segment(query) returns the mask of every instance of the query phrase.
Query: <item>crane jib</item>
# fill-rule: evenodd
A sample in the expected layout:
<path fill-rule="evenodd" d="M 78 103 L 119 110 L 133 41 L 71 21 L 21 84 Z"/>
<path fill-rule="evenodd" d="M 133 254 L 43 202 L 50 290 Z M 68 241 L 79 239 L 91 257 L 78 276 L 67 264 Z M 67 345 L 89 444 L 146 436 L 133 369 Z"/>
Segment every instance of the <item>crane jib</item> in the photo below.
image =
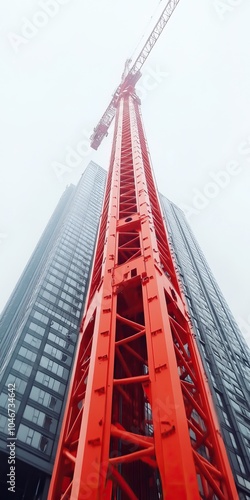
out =
<path fill-rule="evenodd" d="M 110 102 L 94 131 L 90 139 L 92 148 L 97 150 L 103 139 L 108 134 L 108 130 L 112 122 L 115 115 L 116 106 L 119 100 L 120 94 L 129 86 L 134 86 L 140 77 L 141 75 L 140 71 L 145 62 L 173 13 L 180 0 L 169 0 L 156 23 L 134 63 L 124 79 L 117 88 Z M 125 70 L 127 67 L 127 63 L 126 61 Z"/>

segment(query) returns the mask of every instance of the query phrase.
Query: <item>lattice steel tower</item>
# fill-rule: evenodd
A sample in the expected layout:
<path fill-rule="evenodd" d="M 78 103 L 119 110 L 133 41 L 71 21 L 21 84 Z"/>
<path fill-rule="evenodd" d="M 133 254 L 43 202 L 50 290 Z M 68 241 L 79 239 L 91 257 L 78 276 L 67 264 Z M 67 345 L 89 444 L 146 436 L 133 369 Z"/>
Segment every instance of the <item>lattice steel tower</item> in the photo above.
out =
<path fill-rule="evenodd" d="M 81 331 L 49 496 L 49 500 L 66 499 L 144 500 L 225 499 L 232 500 L 238 497 L 214 410 L 209 389 L 171 253 L 154 181 L 140 114 L 140 104 L 132 83 L 138 79 L 138 74 L 129 72 L 119 87 L 108 110 L 116 110 L 114 137 L 105 197 L 87 305 Z M 107 116 L 112 116 L 105 112 L 92 140 L 94 148 L 107 129 Z"/>

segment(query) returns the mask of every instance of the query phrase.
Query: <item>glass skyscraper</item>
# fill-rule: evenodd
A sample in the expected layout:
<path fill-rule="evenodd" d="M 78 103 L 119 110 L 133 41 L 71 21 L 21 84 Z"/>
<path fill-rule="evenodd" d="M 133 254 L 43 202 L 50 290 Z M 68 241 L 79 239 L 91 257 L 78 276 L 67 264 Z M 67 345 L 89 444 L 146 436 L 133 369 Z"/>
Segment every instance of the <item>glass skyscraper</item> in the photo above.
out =
<path fill-rule="evenodd" d="M 46 499 L 48 486 L 54 460 L 63 412 L 63 407 L 71 370 L 73 356 L 87 290 L 96 236 L 101 210 L 106 178 L 106 172 L 91 161 L 77 186 L 68 186 L 55 210 L 0 319 L 1 342 L 0 353 L 0 365 L 1 369 L 0 382 L 0 457 L 1 469 L 0 498 L 31 499 Z M 7 475 L 10 465 L 7 460 L 9 451 L 7 447 L 8 424 L 8 389 L 13 388 L 13 383 L 15 388 L 15 417 L 16 453 L 15 494 L 8 492 Z"/>
<path fill-rule="evenodd" d="M 197 341 L 212 394 L 225 444 L 232 468 L 240 499 L 250 500 L 250 351 L 214 278 L 203 254 L 182 211 L 163 196 L 161 196 L 162 207 L 168 230 L 171 248 L 186 299 Z"/>
<path fill-rule="evenodd" d="M 66 189 L 53 214 L 0 319 L 1 334 L 0 359 L 1 374 L 0 379 L 0 453 L 1 471 L 0 498 L 7 498 L 6 479 L 8 470 L 6 442 L 7 426 L 8 383 L 16 383 L 16 457 L 16 493 L 14 498 L 25 500 L 45 500 L 56 451 L 74 351 L 89 279 L 96 236 L 106 181 L 106 171 L 91 161 L 76 187 L 71 185 Z M 250 389 L 249 350 L 215 281 L 182 211 L 161 195 L 163 212 L 167 224 L 172 252 L 189 309 L 190 315 L 216 407 L 219 421 L 238 489 L 240 499 L 250 500 Z"/>

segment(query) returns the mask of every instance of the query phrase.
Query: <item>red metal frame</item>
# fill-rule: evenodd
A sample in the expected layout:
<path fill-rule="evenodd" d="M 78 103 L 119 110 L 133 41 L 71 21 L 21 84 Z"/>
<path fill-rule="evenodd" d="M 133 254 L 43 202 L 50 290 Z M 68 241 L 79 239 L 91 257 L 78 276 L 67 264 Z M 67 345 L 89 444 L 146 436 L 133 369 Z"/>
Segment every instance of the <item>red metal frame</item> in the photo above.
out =
<path fill-rule="evenodd" d="M 172 259 L 152 172 L 140 115 L 138 100 L 132 88 L 121 95 L 117 111 L 113 146 L 102 217 L 86 312 L 82 325 L 79 342 L 48 500 L 67 499 L 144 500 L 209 499 L 232 500 L 238 497 L 214 410 L 206 378 Z"/>

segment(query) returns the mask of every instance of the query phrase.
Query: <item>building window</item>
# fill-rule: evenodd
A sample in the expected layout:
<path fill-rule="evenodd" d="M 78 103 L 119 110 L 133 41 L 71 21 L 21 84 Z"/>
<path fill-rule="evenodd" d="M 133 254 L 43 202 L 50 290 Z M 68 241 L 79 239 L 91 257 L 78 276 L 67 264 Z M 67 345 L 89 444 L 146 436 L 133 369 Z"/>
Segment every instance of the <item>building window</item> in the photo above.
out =
<path fill-rule="evenodd" d="M 8 384 L 15 384 L 15 389 L 18 393 L 23 394 L 24 394 L 27 384 L 27 382 L 15 376 L 16 375 L 9 374 L 5 386 L 8 387 Z"/>
<path fill-rule="evenodd" d="M 34 332 L 35 332 L 40 335 L 43 335 L 45 331 L 45 328 L 40 326 L 37 324 L 33 322 L 31 322 L 29 326 L 29 329 L 33 331 Z M 41 316 L 41 313 L 37 313 L 40 314 Z"/>
<path fill-rule="evenodd" d="M 29 405 L 27 405 L 24 412 L 23 417 L 28 420 L 45 429 L 50 432 L 55 432 L 56 424 L 58 422 L 51 417 L 45 413 Z"/>
<path fill-rule="evenodd" d="M 18 354 L 22 356 L 26 359 L 31 361 L 35 361 L 37 355 L 33 352 L 24 347 L 21 347 Z"/>
<path fill-rule="evenodd" d="M 49 455 L 51 451 L 52 445 L 52 441 L 47 438 L 47 437 L 36 431 L 31 428 L 27 427 L 26 425 L 20 424 L 17 435 L 17 438 L 28 445 L 33 447 L 40 451 L 41 451 L 47 455 Z"/>
<path fill-rule="evenodd" d="M 238 455 L 236 455 L 239 466 L 240 472 L 244 474 L 246 473 L 245 466 L 244 468 L 243 462 L 240 456 Z"/>
<path fill-rule="evenodd" d="M 4 416 L 0 414 L 0 431 L 5 434 L 7 430 L 7 417 Z"/>
<path fill-rule="evenodd" d="M 229 433 L 231 441 L 232 444 L 235 449 L 237 449 L 237 446 L 236 441 L 234 436 L 230 431 Z"/>
<path fill-rule="evenodd" d="M 56 302 L 57 298 L 57 296 L 45 290 L 42 293 L 42 297 L 47 300 L 49 300 L 49 302 L 54 304 Z"/>
<path fill-rule="evenodd" d="M 37 311 L 35 311 L 33 317 L 42 322 L 46 324 L 48 323 L 49 319 L 48 317 L 41 313 Z"/>
<path fill-rule="evenodd" d="M 32 370 L 32 366 L 28 365 L 28 364 L 23 362 L 19 360 L 15 360 L 13 365 L 13 369 L 17 370 L 18 371 L 24 375 L 29 376 L 30 376 Z"/>
<path fill-rule="evenodd" d="M 68 328 L 67 328 L 64 326 L 54 321 L 52 321 L 51 324 L 51 328 L 57 331 L 62 333 L 63 334 L 64 334 L 68 333 Z"/>
<path fill-rule="evenodd" d="M 223 413 L 224 419 L 226 424 L 230 427 L 230 424 L 227 413 L 225 411 L 221 412 Z"/>
<path fill-rule="evenodd" d="M 50 291 L 57 295 L 59 292 L 59 288 L 54 285 L 50 283 L 47 283 L 46 286 L 46 290 Z"/>
<path fill-rule="evenodd" d="M 33 336 L 28 333 L 25 336 L 24 340 L 26 343 L 35 347 L 36 347 L 38 350 L 41 344 L 41 340 Z"/>
<path fill-rule="evenodd" d="M 38 371 L 36 375 L 36 376 L 35 380 L 40 383 L 58 393 L 62 395 L 64 394 L 65 390 L 65 384 L 57 380 L 50 376 L 45 374 L 40 371 Z"/>
<path fill-rule="evenodd" d="M 49 408 L 57 412 L 59 412 L 61 408 L 61 401 L 57 398 L 39 388 L 35 386 L 33 386 L 29 397 L 40 404 Z"/>
<path fill-rule="evenodd" d="M 221 405 L 222 409 L 224 405 L 223 404 L 222 398 L 221 397 L 219 393 L 217 391 L 216 394 L 220 407 Z"/>
<path fill-rule="evenodd" d="M 66 341 L 63 339 L 52 333 L 49 333 L 48 338 L 48 339 L 64 348 L 65 348 L 66 344 Z"/>
<path fill-rule="evenodd" d="M 0 408 L 4 408 L 7 409 L 9 404 L 9 395 L 3 392 L 0 395 Z M 15 401 L 13 409 L 15 410 L 15 414 L 18 410 L 20 405 L 20 401 L 15 398 Z M 10 406 L 10 412 L 11 410 L 12 406 L 11 408 Z"/>
<path fill-rule="evenodd" d="M 62 308 L 65 311 L 71 311 L 71 305 L 64 302 L 63 300 L 59 300 L 58 305 L 58 307 Z"/>
<path fill-rule="evenodd" d="M 71 358 L 70 358 L 60 350 L 53 346 L 49 344 L 46 344 L 45 347 L 44 351 L 48 354 L 64 362 L 67 362 L 67 360 L 69 365 L 69 363 Z"/>
<path fill-rule="evenodd" d="M 51 360 L 44 356 L 42 356 L 40 363 L 41 366 L 52 372 L 60 377 L 67 378 L 69 372 L 61 365 Z"/>
<path fill-rule="evenodd" d="M 238 423 L 240 430 L 242 433 L 243 434 L 250 439 L 250 425 L 245 425 L 241 422 L 238 421 Z"/>

